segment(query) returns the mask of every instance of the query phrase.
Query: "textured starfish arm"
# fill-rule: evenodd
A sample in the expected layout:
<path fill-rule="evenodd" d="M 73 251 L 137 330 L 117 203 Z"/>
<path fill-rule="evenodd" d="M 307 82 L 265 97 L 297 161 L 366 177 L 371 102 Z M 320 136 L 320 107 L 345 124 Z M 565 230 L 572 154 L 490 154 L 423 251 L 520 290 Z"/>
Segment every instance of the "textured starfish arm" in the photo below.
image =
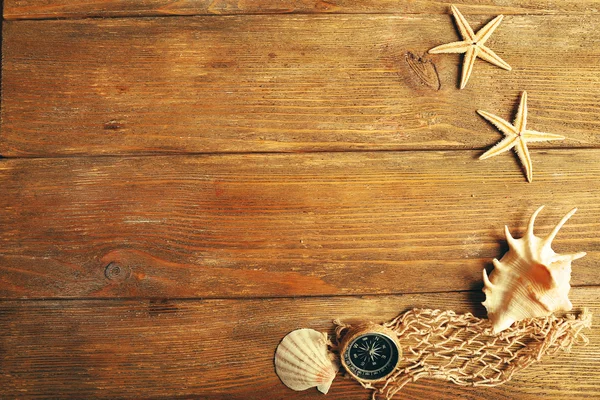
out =
<path fill-rule="evenodd" d="M 484 160 L 488 158 L 492 157 L 507 151 L 513 148 L 518 140 L 517 136 L 512 135 L 505 138 L 501 141 L 495 145 L 479 157 L 480 160 Z"/>
<path fill-rule="evenodd" d="M 462 41 L 458 42 L 454 42 L 437 46 L 427 51 L 431 54 L 450 53 L 465 53 L 471 46 L 469 43 Z"/>
<path fill-rule="evenodd" d="M 515 149 L 517 154 L 525 170 L 528 182 L 532 182 L 532 163 L 531 158 L 526 144 L 524 140 L 519 140 L 516 142 Z"/>
<path fill-rule="evenodd" d="M 464 17 L 457 8 L 457 7 L 451 4 L 451 10 L 455 19 L 456 23 L 461 34 L 464 40 L 474 41 L 475 35 L 472 29 Z"/>
<path fill-rule="evenodd" d="M 553 141 L 551 140 L 563 140 L 566 138 L 560 135 L 549 133 L 541 132 L 530 130 L 525 130 L 522 134 L 523 138 L 528 142 Z"/>
<path fill-rule="evenodd" d="M 475 36 L 474 41 L 478 43 L 479 45 L 483 45 L 487 41 L 494 31 L 500 24 L 504 16 L 503 15 L 499 15 L 479 30 Z"/>
<path fill-rule="evenodd" d="M 473 66 L 477 57 L 478 53 L 478 47 L 472 46 L 466 51 L 463 63 L 461 80 L 460 89 L 463 89 L 466 85 L 469 78 L 472 72 Z"/>
<path fill-rule="evenodd" d="M 521 97 L 519 106 L 514 122 L 515 129 L 519 132 L 523 133 L 526 129 L 527 115 L 527 92 L 523 90 Z"/>
<path fill-rule="evenodd" d="M 482 110 L 477 110 L 478 114 L 480 115 L 499 129 L 503 133 L 508 136 L 516 136 L 518 132 L 515 127 L 505 120 L 497 116 Z"/>
<path fill-rule="evenodd" d="M 511 71 L 512 67 L 498 56 L 497 54 L 487 47 L 483 45 L 478 45 L 479 51 L 478 56 L 484 60 L 490 63 L 499 67 Z"/>

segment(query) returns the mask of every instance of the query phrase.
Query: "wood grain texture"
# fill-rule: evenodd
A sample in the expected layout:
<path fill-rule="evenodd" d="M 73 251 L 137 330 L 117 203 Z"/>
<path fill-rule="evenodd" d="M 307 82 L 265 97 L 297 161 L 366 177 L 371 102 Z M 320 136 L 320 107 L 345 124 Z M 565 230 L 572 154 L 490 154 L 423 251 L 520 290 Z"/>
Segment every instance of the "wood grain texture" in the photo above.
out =
<path fill-rule="evenodd" d="M 544 203 L 548 208 L 538 217 L 537 233 L 544 236 L 573 206 L 581 209 L 562 230 L 553 246 L 557 252 L 588 251 L 588 256 L 574 263 L 573 285 L 600 285 L 597 266 L 600 261 L 599 218 L 600 150 L 584 150 L 533 150 L 534 182 L 528 185 L 512 153 L 478 162 L 478 152 L 403 152 L 196 156 L 114 157 L 4 160 L 0 162 L 0 227 L 1 296 L 5 298 L 60 297 L 219 297 L 296 296 L 423 292 L 480 289 L 482 269 L 505 252 L 503 227 L 507 223 L 514 235 L 521 235 L 532 212 Z"/>
<path fill-rule="evenodd" d="M 307 13 L 311 14 L 330 13 L 342 14 L 349 13 L 406 13 L 429 14 L 434 13 L 443 14 L 448 13 L 449 5 L 447 1 L 433 0 L 400 1 L 392 0 L 282 0 L 275 1 L 252 0 L 73 0 L 4 0 L 4 19 L 76 18 L 91 17 L 148 16 L 173 15 L 225 14 L 258 14 Z M 531 14 L 568 13 L 598 13 L 600 9 L 600 2 L 596 0 L 565 0 L 550 2 L 546 0 L 511 1 L 497 0 L 476 1 L 470 0 L 458 0 L 451 2 L 460 7 L 462 13 Z"/>
<path fill-rule="evenodd" d="M 314 399 L 323 396 L 315 390 L 293 392 L 280 383 L 275 373 L 272 360 L 277 344 L 286 333 L 301 326 L 331 332 L 333 317 L 348 321 L 386 321 L 414 307 L 430 307 L 483 314 L 480 295 L 472 293 L 440 294 L 346 298 L 279 299 L 192 301 L 154 300 L 132 301 L 0 301 L 0 347 L 2 351 L 2 373 L 0 377 L 0 396 L 8 398 L 145 398 L 162 399 L 185 398 L 220 399 Z M 600 329 L 597 323 L 586 333 L 591 343 L 586 347 L 576 345 L 571 353 L 560 353 L 518 374 L 506 385 L 493 388 L 463 388 L 447 383 L 422 379 L 406 386 L 397 399 L 539 399 L 542 393 L 544 399 L 596 398 L 600 392 Z M 367 400 L 370 395 L 355 382 L 337 377 L 326 399 Z M 577 309 L 587 305 L 596 316 L 600 314 L 600 291 L 596 288 L 573 288 L 571 298 Z"/>
<path fill-rule="evenodd" d="M 426 149 L 485 149 L 498 141 L 502 135 L 475 113 L 479 108 L 512 120 L 521 90 L 529 91 L 530 128 L 564 135 L 569 139 L 539 146 L 598 147 L 600 126 L 597 116 L 600 109 L 600 15 L 508 16 L 487 43 L 515 68 L 506 72 L 482 61 L 477 63 L 466 90 L 457 90 L 461 55 L 421 56 L 432 47 L 458 38 L 450 16 L 397 16 L 384 15 L 288 16 L 245 16 L 6 22 L 4 27 L 1 156 L 31 156 L 227 152 L 261 152 Z M 469 17 L 475 29 L 490 19 L 488 15 Z"/>

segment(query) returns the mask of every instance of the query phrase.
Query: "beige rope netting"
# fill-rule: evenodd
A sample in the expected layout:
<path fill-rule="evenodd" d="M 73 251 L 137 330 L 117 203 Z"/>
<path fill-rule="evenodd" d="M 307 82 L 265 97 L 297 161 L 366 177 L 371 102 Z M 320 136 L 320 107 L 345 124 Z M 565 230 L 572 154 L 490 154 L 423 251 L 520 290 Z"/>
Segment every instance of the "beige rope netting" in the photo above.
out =
<path fill-rule="evenodd" d="M 358 380 L 366 388 L 373 390 L 373 400 L 380 394 L 389 400 L 408 383 L 423 378 L 431 378 L 451 381 L 456 384 L 466 386 L 497 386 L 510 380 L 515 373 L 540 360 L 543 356 L 554 354 L 560 350 L 569 351 L 574 344 L 579 343 L 587 344 L 588 340 L 581 331 L 591 326 L 592 314 L 585 308 L 576 318 L 573 314 L 560 318 L 553 315 L 543 318 L 534 318 L 518 322 L 506 330 L 496 335 L 492 334 L 491 324 L 488 319 L 481 319 L 469 314 L 457 314 L 452 311 L 446 311 L 426 309 L 413 309 L 382 325 L 396 332 L 402 349 L 402 360 L 397 370 L 385 381 L 374 383 Z M 336 333 L 338 344 L 343 334 L 350 326 L 334 320 L 337 326 Z"/>

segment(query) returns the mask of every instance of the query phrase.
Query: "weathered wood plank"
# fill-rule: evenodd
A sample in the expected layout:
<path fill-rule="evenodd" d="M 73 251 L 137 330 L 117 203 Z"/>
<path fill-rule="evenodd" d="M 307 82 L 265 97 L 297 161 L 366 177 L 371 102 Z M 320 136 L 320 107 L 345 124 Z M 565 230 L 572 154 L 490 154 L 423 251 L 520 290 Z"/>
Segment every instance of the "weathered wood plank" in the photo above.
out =
<path fill-rule="evenodd" d="M 288 332 L 301 326 L 327 331 L 332 328 L 331 319 L 385 321 L 413 307 L 431 307 L 485 315 L 480 305 L 481 295 L 472 293 L 387 296 L 371 298 L 315 298 L 309 299 L 181 301 L 163 300 L 121 301 L 0 301 L 0 347 L 2 351 L 0 382 L 0 396 L 8 398 L 106 398 L 307 399 L 322 396 L 314 390 L 295 393 L 282 385 L 275 374 L 272 359 L 277 343 Z M 517 375 L 508 384 L 494 388 L 463 388 L 447 383 L 423 379 L 406 386 L 398 398 L 409 399 L 539 399 L 542 394 L 544 399 L 595 398 L 600 392 L 600 329 L 597 323 L 587 333 L 591 343 L 586 347 L 576 345 L 571 353 L 560 353 Z M 368 393 L 355 382 L 337 377 L 326 399 L 368 399 Z M 573 288 L 571 298 L 576 308 L 589 307 L 596 316 L 600 314 L 600 288 Z"/>
<path fill-rule="evenodd" d="M 600 15 L 508 16 L 489 41 L 491 47 L 515 68 L 510 73 L 479 60 L 466 90 L 457 90 L 461 55 L 439 55 L 421 62 L 418 57 L 435 45 L 458 38 L 450 16 L 392 16 L 388 15 L 207 17 L 7 22 L 4 27 L 2 131 L 0 137 L 0 154 L 7 156 L 32 156 L 163 153 L 407 149 L 484 149 L 499 140 L 500 134 L 474 112 L 481 108 L 511 120 L 521 90 L 529 91 L 530 128 L 562 134 L 570 139 L 540 146 L 597 147 L 600 142 L 598 114 L 600 107 Z M 469 17 L 475 27 L 489 20 L 488 16 Z"/>
<path fill-rule="evenodd" d="M 60 297 L 226 297 L 396 293 L 465 290 L 480 287 L 482 269 L 503 253 L 503 225 L 508 224 L 515 235 L 521 235 L 531 213 L 543 203 L 548 206 L 538 219 L 539 235 L 547 234 L 563 215 L 574 206 L 581 208 L 556 239 L 555 248 L 558 252 L 588 251 L 588 256 L 574 263 L 573 285 L 600 284 L 597 266 L 600 262 L 600 201 L 600 150 L 534 150 L 534 183 L 527 184 L 513 154 L 478 162 L 476 152 L 403 152 L 246 155 L 66 158 L 62 159 L 11 159 L 0 161 L 0 227 L 0 295 L 5 298 Z"/>
<path fill-rule="evenodd" d="M 81 0 L 4 0 L 4 19 L 76 18 L 89 17 L 150 16 L 170 15 L 233 14 L 258 14 L 305 13 L 313 14 L 328 13 L 342 14 L 347 13 L 414 13 L 419 14 L 448 13 L 448 2 L 436 0 L 399 1 L 387 0 L 293 0 L 275 1 L 253 0 L 178 0 L 98 0 L 81 2 Z M 489 0 L 483 1 L 457 0 L 452 2 L 460 7 L 463 13 L 545 14 L 554 13 L 597 13 L 600 9 L 599 0 L 564 0 L 557 2 L 549 2 L 545 0 L 512 1 Z"/>

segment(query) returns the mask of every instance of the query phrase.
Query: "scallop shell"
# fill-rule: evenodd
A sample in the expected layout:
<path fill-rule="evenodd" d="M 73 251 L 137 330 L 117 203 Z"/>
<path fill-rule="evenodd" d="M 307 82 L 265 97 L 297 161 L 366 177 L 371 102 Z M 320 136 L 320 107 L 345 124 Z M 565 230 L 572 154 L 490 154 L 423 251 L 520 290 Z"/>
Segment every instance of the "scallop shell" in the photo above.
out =
<path fill-rule="evenodd" d="M 516 322 L 527 318 L 542 317 L 549 315 L 556 311 L 568 311 L 572 309 L 572 305 L 568 297 L 571 275 L 571 262 L 586 255 L 585 252 L 570 254 L 557 254 L 551 248 L 552 241 L 566 221 L 575 213 L 576 209 L 571 210 L 557 225 L 547 238 L 536 237 L 533 232 L 535 219 L 544 206 L 540 206 L 531 217 L 525 236 L 520 239 L 514 239 L 506 226 L 505 232 L 509 250 L 500 261 L 493 259 L 494 268 L 489 278 L 484 268 L 483 273 L 484 286 L 483 291 L 486 296 L 486 301 L 482 303 L 486 308 L 495 333 L 501 332 Z"/>
<path fill-rule="evenodd" d="M 293 390 L 300 391 L 315 387 L 322 393 L 327 394 L 339 368 L 332 360 L 333 356 L 329 352 L 327 346 L 327 335 L 312 329 L 298 329 L 287 334 L 277 348 L 275 355 L 275 366 L 277 375 L 286 386 Z"/>

